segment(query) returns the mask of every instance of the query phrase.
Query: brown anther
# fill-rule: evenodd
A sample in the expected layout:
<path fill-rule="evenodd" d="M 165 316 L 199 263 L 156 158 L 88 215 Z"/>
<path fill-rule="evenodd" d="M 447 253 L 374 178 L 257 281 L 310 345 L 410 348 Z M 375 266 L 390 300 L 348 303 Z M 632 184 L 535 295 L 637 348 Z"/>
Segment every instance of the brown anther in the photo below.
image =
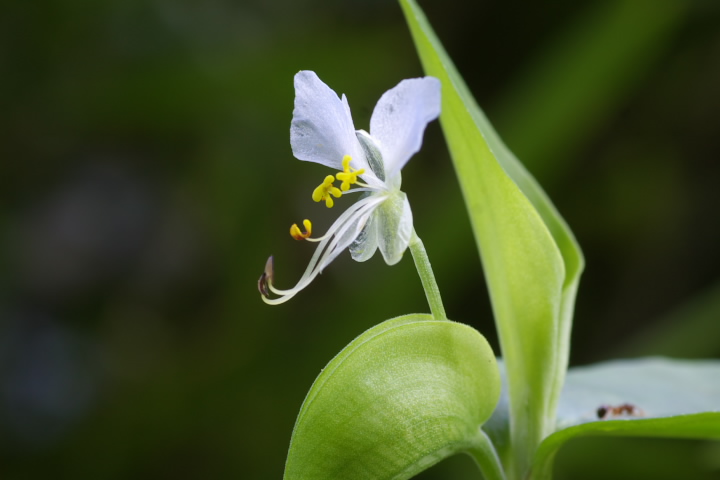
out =
<path fill-rule="evenodd" d="M 272 284 L 274 272 L 274 263 L 273 256 L 270 256 L 266 262 L 265 269 L 258 281 L 258 289 L 261 294 L 262 295 L 267 298 L 270 298 L 270 285 Z"/>

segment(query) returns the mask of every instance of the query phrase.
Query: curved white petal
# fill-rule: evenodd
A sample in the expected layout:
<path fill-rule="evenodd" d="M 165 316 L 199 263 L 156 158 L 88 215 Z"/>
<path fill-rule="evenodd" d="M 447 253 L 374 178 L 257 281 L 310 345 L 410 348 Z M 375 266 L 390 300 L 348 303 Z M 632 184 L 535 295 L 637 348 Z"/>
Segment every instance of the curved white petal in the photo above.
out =
<path fill-rule="evenodd" d="M 293 155 L 298 159 L 322 164 L 338 170 L 342 170 L 342 160 L 345 155 L 351 155 L 353 159 L 351 166 L 358 169 L 366 166 L 364 155 L 356 137 L 349 106 L 344 95 L 342 99 L 331 89 L 312 71 L 300 71 L 295 75 L 294 82 L 296 95 L 290 133 Z"/>
<path fill-rule="evenodd" d="M 357 261 L 365 261 L 372 257 L 377 249 L 379 249 L 387 265 L 393 265 L 399 262 L 408 246 L 412 235 L 413 227 L 413 221 L 411 209 L 405 193 L 399 191 L 386 197 L 380 206 L 375 210 L 362 231 L 358 235 L 355 241 L 350 247 L 352 258 Z"/>
<path fill-rule="evenodd" d="M 370 123 L 370 134 L 377 142 L 382 152 L 386 175 L 386 179 L 390 179 L 403 168 L 412 155 L 420 149 L 425 128 L 428 123 L 439 116 L 441 105 L 441 82 L 432 76 L 414 79 L 403 80 L 394 88 L 384 93 L 378 102 L 373 112 Z"/>

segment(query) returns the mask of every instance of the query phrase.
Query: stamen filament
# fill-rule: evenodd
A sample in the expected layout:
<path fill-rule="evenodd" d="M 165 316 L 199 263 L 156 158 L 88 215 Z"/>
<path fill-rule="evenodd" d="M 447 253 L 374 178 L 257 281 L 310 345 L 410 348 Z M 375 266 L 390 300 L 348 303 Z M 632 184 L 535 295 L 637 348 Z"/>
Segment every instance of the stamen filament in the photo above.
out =
<path fill-rule="evenodd" d="M 368 186 L 367 188 L 353 188 L 347 191 L 343 192 L 343 194 L 347 194 L 359 192 L 377 192 L 378 190 L 377 188 L 373 188 Z"/>
<path fill-rule="evenodd" d="M 294 239 L 299 241 L 304 240 L 310 242 L 319 242 L 327 238 L 328 234 L 315 238 L 309 237 L 312 233 L 312 223 L 306 218 L 303 222 L 306 231 L 303 233 L 297 225 L 298 224 L 293 224 L 290 229 L 290 234 Z"/>
<path fill-rule="evenodd" d="M 371 196 L 360 200 L 351 206 L 335 221 L 321 241 L 313 255 L 304 273 L 294 288 L 284 290 L 275 288 L 270 281 L 267 285 L 267 289 L 280 297 L 273 299 L 262 296 L 264 302 L 273 305 L 284 303 L 308 285 L 323 269 L 328 264 L 352 243 L 374 209 L 386 199 L 381 196 Z M 356 231 L 349 235 L 346 235 L 353 227 Z"/>
<path fill-rule="evenodd" d="M 270 285 L 270 290 L 279 295 L 293 295 L 306 286 L 319 272 L 314 272 L 315 269 L 321 270 L 328 262 L 325 261 L 337 243 L 340 236 L 345 233 L 351 224 L 350 220 L 364 215 L 367 206 L 372 197 L 369 197 L 354 204 L 343 213 L 330 228 L 324 239 L 317 248 L 307 267 L 305 272 L 298 283 L 294 288 L 287 290 L 283 290 L 277 289 Z M 326 243 L 332 238 L 329 245 Z M 339 254 L 342 249 L 335 254 Z"/>

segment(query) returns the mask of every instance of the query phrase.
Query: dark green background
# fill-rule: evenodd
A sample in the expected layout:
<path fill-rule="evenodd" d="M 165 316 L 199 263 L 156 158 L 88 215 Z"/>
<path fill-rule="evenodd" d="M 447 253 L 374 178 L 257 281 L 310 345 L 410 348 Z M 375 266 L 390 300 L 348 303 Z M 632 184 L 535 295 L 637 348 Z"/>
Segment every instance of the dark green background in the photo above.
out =
<path fill-rule="evenodd" d="M 328 171 L 293 159 L 288 141 L 293 99 L 292 76 L 300 69 L 312 69 L 338 93 L 347 93 L 357 128 L 365 128 L 378 96 L 402 79 L 422 74 L 398 4 L 385 0 L 45 1 L 6 0 L 0 7 L 0 344 L 0 476 L 5 479 L 54 478 L 121 479 L 280 478 L 294 419 L 316 374 L 343 346 L 367 328 L 395 315 L 428 310 L 410 257 L 390 269 L 378 257 L 359 265 L 344 255 L 291 302 L 274 308 L 261 303 L 255 286 L 268 254 L 275 254 L 277 286 L 290 287 L 301 274 L 313 247 L 291 241 L 287 227 L 309 216 L 321 231 L 343 209 L 344 199 L 331 211 L 310 201 L 310 193 Z M 580 288 L 571 361 L 576 365 L 622 356 L 662 354 L 684 357 L 720 357 L 720 231 L 717 208 L 720 203 L 720 4 L 711 0 L 617 0 L 538 2 L 427 0 L 421 4 L 478 100 L 509 145 L 540 180 L 578 237 L 588 263 Z M 478 328 L 498 348 L 478 256 L 438 123 L 428 128 L 424 148 L 402 172 L 419 234 L 425 241 L 450 317 Z M 684 441 L 577 440 L 561 453 L 558 478 L 712 478 L 720 469 L 718 445 Z M 458 457 L 424 474 L 423 478 L 477 478 L 469 459 Z"/>

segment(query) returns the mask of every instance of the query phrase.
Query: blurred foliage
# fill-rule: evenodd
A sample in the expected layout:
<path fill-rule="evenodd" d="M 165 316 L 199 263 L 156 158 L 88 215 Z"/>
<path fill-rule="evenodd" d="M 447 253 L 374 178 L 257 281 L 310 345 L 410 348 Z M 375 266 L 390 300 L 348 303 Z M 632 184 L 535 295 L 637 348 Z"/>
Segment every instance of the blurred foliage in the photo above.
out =
<path fill-rule="evenodd" d="M 428 310 L 410 259 L 388 269 L 378 258 L 361 265 L 342 257 L 291 303 L 271 309 L 259 300 L 255 284 L 268 254 L 275 254 L 278 286 L 293 284 L 311 253 L 310 246 L 293 243 L 287 233 L 289 225 L 311 215 L 321 227 L 332 215 L 309 200 L 309 193 L 325 171 L 292 159 L 288 135 L 293 100 L 292 75 L 300 69 L 314 69 L 335 91 L 347 93 L 358 128 L 365 128 L 378 96 L 402 79 L 422 74 L 398 5 L 388 0 L 355 1 L 303 0 L 118 1 L 51 0 L 40 3 L 6 0 L 0 7 L 0 228 L 3 244 L 0 275 L 0 475 L 4 478 L 280 478 L 296 413 L 315 376 L 334 354 L 365 329 L 395 315 Z M 535 172 L 577 236 L 587 258 L 574 327 L 572 361 L 577 364 L 606 359 L 624 344 L 624 353 L 692 355 L 699 343 L 705 356 L 720 356 L 720 337 L 697 327 L 717 306 L 720 180 L 720 4 L 711 0 L 599 0 L 545 4 L 459 1 L 422 3 L 425 11 L 477 98 L 513 150 Z M 497 345 L 478 257 L 438 125 L 428 129 L 424 148 L 403 171 L 418 230 L 430 255 L 450 318 L 473 325 Z M 571 447 L 589 464 L 560 462 L 559 479 L 593 472 L 600 478 L 619 478 L 620 465 L 637 465 L 630 478 L 657 478 L 656 459 L 705 471 L 717 467 L 707 444 L 601 440 Z M 433 468 L 420 478 L 448 478 L 473 466 L 460 456 Z M 664 317 L 662 338 L 650 334 Z"/>

